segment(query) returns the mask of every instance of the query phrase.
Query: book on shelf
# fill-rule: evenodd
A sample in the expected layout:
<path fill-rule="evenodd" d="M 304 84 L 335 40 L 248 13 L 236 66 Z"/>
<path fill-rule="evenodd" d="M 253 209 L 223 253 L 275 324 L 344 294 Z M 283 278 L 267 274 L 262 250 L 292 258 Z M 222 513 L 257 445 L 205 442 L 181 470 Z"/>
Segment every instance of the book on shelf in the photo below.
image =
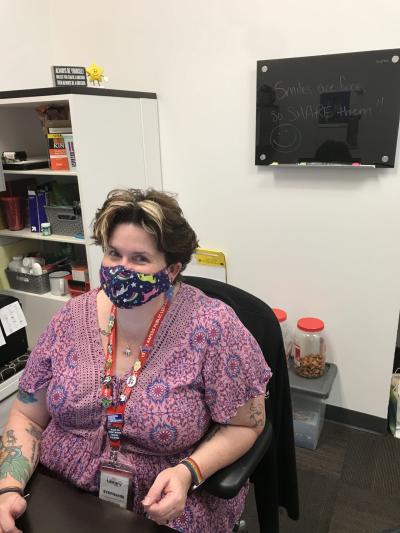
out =
<path fill-rule="evenodd" d="M 63 136 L 65 144 L 66 151 L 68 159 L 69 167 L 72 170 L 76 169 L 77 166 L 76 161 L 74 144 L 73 137 L 72 133 L 64 133 Z"/>
<path fill-rule="evenodd" d="M 28 191 L 28 205 L 31 231 L 35 233 L 40 233 L 41 229 L 41 223 L 48 222 L 47 215 L 45 210 L 45 206 L 48 202 L 47 194 L 47 190 L 39 189 L 35 186 L 29 186 Z"/>
<path fill-rule="evenodd" d="M 69 166 L 67 153 L 63 136 L 60 134 L 52 134 L 50 133 L 47 135 L 48 139 L 48 143 L 50 162 L 50 168 L 53 170 L 69 170 Z"/>
<path fill-rule="evenodd" d="M 72 132 L 72 128 L 70 127 L 49 127 L 48 129 L 48 133 L 51 134 L 71 134 Z"/>
<path fill-rule="evenodd" d="M 39 220 L 39 227 L 41 232 L 41 227 L 42 223 L 48 222 L 48 218 L 46 212 L 45 207 L 48 203 L 48 195 L 46 190 L 38 189 L 36 193 L 37 201 L 37 205 Z"/>

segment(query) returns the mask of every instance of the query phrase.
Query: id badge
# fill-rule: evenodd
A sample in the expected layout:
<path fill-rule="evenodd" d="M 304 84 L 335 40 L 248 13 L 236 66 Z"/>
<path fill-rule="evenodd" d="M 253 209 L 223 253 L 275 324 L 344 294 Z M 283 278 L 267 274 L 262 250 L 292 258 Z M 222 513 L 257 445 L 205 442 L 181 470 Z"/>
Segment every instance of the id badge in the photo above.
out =
<path fill-rule="evenodd" d="M 133 473 L 121 466 L 110 463 L 105 463 L 101 466 L 100 477 L 99 499 L 118 505 L 119 507 L 127 509 L 132 507 L 133 501 L 132 479 Z"/>

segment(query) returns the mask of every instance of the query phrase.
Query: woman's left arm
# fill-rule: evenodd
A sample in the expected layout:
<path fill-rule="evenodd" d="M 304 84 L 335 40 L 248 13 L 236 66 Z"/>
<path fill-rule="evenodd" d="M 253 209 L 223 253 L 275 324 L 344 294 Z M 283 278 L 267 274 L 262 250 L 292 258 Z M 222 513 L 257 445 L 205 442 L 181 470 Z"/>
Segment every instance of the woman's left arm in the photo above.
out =
<path fill-rule="evenodd" d="M 265 423 L 265 393 L 251 399 L 238 409 L 237 413 L 225 424 L 215 424 L 197 448 L 190 456 L 196 462 L 205 480 L 219 470 L 231 464 L 243 455 L 251 448 L 264 427 Z M 158 475 L 143 502 L 144 507 L 148 515 L 159 524 L 164 524 L 180 515 L 184 508 L 188 491 L 192 483 L 190 471 L 184 464 L 179 464 L 174 467 L 164 470 Z"/>
<path fill-rule="evenodd" d="M 217 471 L 231 464 L 243 455 L 251 448 L 263 429 L 265 424 L 265 393 L 251 399 L 245 404 L 239 408 L 235 416 L 229 420 L 227 424 L 223 425 L 219 424 L 214 425 L 210 432 L 195 451 L 191 455 L 198 465 L 205 480 Z"/>

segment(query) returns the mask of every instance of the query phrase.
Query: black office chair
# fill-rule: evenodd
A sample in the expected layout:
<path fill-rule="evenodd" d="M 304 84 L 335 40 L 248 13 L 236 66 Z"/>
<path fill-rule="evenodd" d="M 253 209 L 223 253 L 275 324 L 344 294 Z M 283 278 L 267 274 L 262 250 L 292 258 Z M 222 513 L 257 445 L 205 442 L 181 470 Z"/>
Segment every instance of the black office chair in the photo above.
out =
<path fill-rule="evenodd" d="M 220 498 L 227 499 L 233 498 L 240 490 L 244 484 L 250 477 L 265 454 L 272 440 L 273 431 L 271 423 L 267 420 L 263 430 L 250 450 L 232 464 L 218 471 L 204 482 L 200 487 L 209 493 Z"/>
<path fill-rule="evenodd" d="M 232 464 L 218 471 L 207 479 L 199 488 L 206 491 L 211 494 L 220 498 L 227 499 L 233 498 L 240 490 L 253 473 L 268 449 L 272 440 L 273 431 L 271 423 L 266 421 L 265 427 L 250 450 Z M 246 524 L 244 520 L 240 520 L 235 526 L 233 531 L 243 533 L 247 532 Z"/>
<path fill-rule="evenodd" d="M 243 290 L 225 283 L 200 277 L 184 276 L 183 282 L 198 288 L 211 297 L 221 300 L 234 310 L 241 321 L 256 339 L 273 374 L 268 386 L 266 398 L 266 408 L 268 423 L 252 449 L 236 462 L 217 473 L 208 480 L 205 489 L 220 497 L 233 497 L 250 474 L 250 481 L 253 483 L 260 529 L 260 533 L 279 533 L 279 511 L 281 507 L 285 508 L 289 517 L 294 520 L 299 519 L 299 505 L 297 475 L 291 400 L 288 373 L 281 329 L 273 311 L 265 302 Z"/>
<path fill-rule="evenodd" d="M 209 478 L 201 485 L 201 489 L 206 491 L 215 496 L 225 499 L 229 499 L 236 496 L 245 483 L 251 476 L 266 453 L 271 443 L 273 435 L 273 431 L 271 421 L 267 419 L 263 430 L 252 447 L 248 452 L 233 463 L 217 472 Z M 214 280 L 211 283 L 215 288 L 210 287 L 210 280 L 198 277 L 184 276 L 184 282 L 201 289 L 205 294 L 218 299 L 232 306 L 231 286 Z M 246 531 L 245 525 L 242 520 L 241 523 L 236 525 L 234 531 Z M 255 297 L 249 294 L 249 300 Z M 215 290 L 216 283 L 218 290 Z M 251 333 L 252 328 L 248 328 Z"/>

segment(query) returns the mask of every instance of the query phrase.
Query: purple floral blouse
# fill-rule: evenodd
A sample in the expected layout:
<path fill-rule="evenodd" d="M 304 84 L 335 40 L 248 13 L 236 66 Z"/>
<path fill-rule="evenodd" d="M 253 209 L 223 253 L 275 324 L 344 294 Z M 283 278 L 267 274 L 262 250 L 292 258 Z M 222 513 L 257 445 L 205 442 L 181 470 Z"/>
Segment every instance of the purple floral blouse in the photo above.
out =
<path fill-rule="evenodd" d="M 155 338 L 153 350 L 126 406 L 122 448 L 119 461 L 134 472 L 134 512 L 143 514 L 142 500 L 160 471 L 177 463 L 192 452 L 213 422 L 225 424 L 249 398 L 262 394 L 271 372 L 256 341 L 241 323 L 231 308 L 218 300 L 210 298 L 196 288 L 182 284 L 171 305 Z M 41 463 L 77 486 L 92 492 L 98 491 L 100 462 L 109 457 L 109 447 L 105 432 L 105 413 L 100 404 L 101 381 L 104 374 L 104 355 L 99 329 L 96 300 L 98 289 L 71 300 L 56 314 L 32 351 L 19 386 L 30 394 L 47 386 L 47 405 L 51 418 L 42 436 L 40 458 Z M 243 511 L 248 488 L 247 483 L 233 500 L 223 500 L 200 490 L 189 496 L 184 512 L 169 525 L 176 530 L 187 533 L 230 533 Z M 127 375 L 114 377 L 113 393 L 115 402 Z"/>

